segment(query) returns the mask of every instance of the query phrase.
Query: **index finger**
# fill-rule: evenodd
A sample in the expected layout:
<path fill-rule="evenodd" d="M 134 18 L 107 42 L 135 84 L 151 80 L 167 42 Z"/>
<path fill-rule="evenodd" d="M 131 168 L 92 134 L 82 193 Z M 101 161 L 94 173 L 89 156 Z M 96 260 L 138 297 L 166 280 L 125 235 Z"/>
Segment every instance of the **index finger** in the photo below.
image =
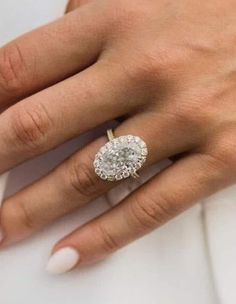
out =
<path fill-rule="evenodd" d="M 0 108 L 4 107 L 68 77 L 75 74 L 95 62 L 101 49 L 104 26 L 104 18 L 95 10 L 89 5 L 64 16 L 58 20 L 24 35 L 4 46 L 0 50 Z"/>

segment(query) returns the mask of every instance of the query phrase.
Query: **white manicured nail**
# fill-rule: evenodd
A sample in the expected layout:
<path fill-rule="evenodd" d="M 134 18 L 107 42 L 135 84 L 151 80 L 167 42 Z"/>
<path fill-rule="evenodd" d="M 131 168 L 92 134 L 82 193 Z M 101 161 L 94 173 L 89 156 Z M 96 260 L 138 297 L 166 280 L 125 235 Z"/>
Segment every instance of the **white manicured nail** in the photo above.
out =
<path fill-rule="evenodd" d="M 79 252 L 75 249 L 71 247 L 66 247 L 59 250 L 53 254 L 50 258 L 46 267 L 46 271 L 50 273 L 51 274 L 61 274 L 67 272 L 73 268 L 78 262 L 80 257 Z"/>

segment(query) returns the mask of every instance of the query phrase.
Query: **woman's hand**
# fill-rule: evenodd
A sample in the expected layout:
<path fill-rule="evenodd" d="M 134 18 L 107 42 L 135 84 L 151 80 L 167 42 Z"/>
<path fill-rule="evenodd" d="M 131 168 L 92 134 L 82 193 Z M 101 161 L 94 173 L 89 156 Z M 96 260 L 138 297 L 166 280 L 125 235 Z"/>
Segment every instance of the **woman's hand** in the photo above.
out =
<path fill-rule="evenodd" d="M 78 8 L 59 20 L 11 42 L 0 50 L 0 99 L 2 109 L 9 108 L 0 115 L 0 169 L 1 173 L 27 160 L 45 152 L 105 122 L 122 117 L 126 118 L 115 130 L 115 136 L 130 134 L 140 136 L 147 144 L 149 151 L 146 166 L 178 154 L 178 161 L 146 183 L 110 211 L 78 229 L 55 246 L 48 268 L 51 272 L 64 272 L 76 266 L 97 261 L 161 225 L 197 201 L 234 182 L 236 178 L 236 2 L 231 0 L 224 1 L 214 0 L 204 1 L 132 0 L 94 0 L 81 2 Z M 2 247 L 25 238 L 56 219 L 102 195 L 117 184 L 100 180 L 94 172 L 93 161 L 95 154 L 107 140 L 105 136 L 91 143 L 62 164 L 48 175 L 5 201 L 1 211 Z"/>

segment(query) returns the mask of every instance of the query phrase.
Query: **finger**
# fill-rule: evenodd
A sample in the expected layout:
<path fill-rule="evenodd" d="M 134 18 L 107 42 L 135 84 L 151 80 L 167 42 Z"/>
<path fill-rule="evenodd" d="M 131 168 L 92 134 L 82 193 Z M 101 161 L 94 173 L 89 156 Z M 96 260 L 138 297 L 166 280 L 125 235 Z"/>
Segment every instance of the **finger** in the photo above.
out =
<path fill-rule="evenodd" d="M 168 114 L 162 110 L 156 111 L 146 111 L 128 119 L 118 126 L 114 132 L 114 136 L 117 137 L 126 134 L 130 134 L 137 135 L 145 141 L 148 147 L 148 164 L 152 164 L 162 159 L 194 149 L 198 145 L 200 132 L 194 128 L 188 127 L 185 121 L 183 120 Z"/>
<path fill-rule="evenodd" d="M 134 102 L 127 103 L 127 99 L 131 98 L 132 92 L 128 92 L 127 86 L 119 70 L 99 62 L 81 73 L 35 95 L 30 97 L 6 110 L 0 117 L 0 146 L 1 144 L 0 158 L 5 160 L 0 163 L 0 172 L 7 170 L 16 165 L 26 160 L 49 150 L 69 139 L 75 137 L 84 132 L 106 121 L 113 119 L 136 106 Z"/>
<path fill-rule="evenodd" d="M 79 151 L 47 176 L 8 199 L 3 205 L 1 212 L 1 225 L 5 235 L 5 239 L 3 245 L 8 245 L 25 238 L 62 216 L 88 203 L 106 192 L 117 185 L 117 183 L 107 182 L 100 179 L 94 172 L 93 163 L 95 155 L 101 146 L 108 142 L 105 136 L 96 140 L 80 151 Z M 174 154 L 176 149 L 180 149 L 180 145 L 174 147 L 174 137 L 169 137 L 163 132 L 167 122 L 164 118 L 158 120 L 157 129 L 161 131 L 157 133 L 155 146 L 157 149 L 154 157 L 149 157 L 146 166 L 167 157 L 165 155 Z M 141 133 L 151 151 L 153 140 L 148 135 L 140 132 L 145 129 L 146 124 L 143 124 L 143 114 L 139 117 L 130 119 L 130 124 L 128 121 L 117 128 L 115 132 L 117 136 L 127 134 L 134 130 L 132 126 L 132 120 L 136 128 L 136 132 Z M 182 149 L 186 144 L 184 138 L 182 138 Z M 173 118 L 169 123 L 169 127 L 173 126 Z M 173 129 L 179 130 L 175 126 Z M 179 136 L 176 132 L 176 138 Z"/>
<path fill-rule="evenodd" d="M 3 202 L 0 214 L 0 223 L 2 235 L 4 236 L 4 240 L 1 245 L 6 246 L 26 238 L 62 216 L 67 214 L 84 205 L 105 192 L 114 185 L 111 183 L 107 183 L 99 178 L 94 172 L 92 166 L 93 158 L 98 149 L 106 142 L 106 138 L 102 137 L 93 142 L 86 147 L 78 152 L 60 165 L 46 176 L 35 182 Z"/>
<path fill-rule="evenodd" d="M 91 65 L 98 57 L 102 47 L 105 27 L 104 17 L 99 15 L 98 10 L 94 10 L 87 6 L 84 9 L 77 10 L 54 22 L 16 39 L 0 49 L 0 96 L 1 102 L 0 107 L 4 107 L 27 96 L 66 78 Z"/>
<path fill-rule="evenodd" d="M 117 207 L 78 229 L 58 243 L 53 250 L 53 254 L 49 261 L 47 268 L 49 272 L 56 273 L 66 272 L 77 265 L 83 265 L 99 261 L 125 245 L 158 227 L 190 206 L 198 200 L 209 195 L 224 186 L 229 182 L 230 178 L 225 179 L 225 169 L 220 162 L 208 156 L 195 154 L 183 159 L 167 169 L 140 188 L 126 199 Z"/>

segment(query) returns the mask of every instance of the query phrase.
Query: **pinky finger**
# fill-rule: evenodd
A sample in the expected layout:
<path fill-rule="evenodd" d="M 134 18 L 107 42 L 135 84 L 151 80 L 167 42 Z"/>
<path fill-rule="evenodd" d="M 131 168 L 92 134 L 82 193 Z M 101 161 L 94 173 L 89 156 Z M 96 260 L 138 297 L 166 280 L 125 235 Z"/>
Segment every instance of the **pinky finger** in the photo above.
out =
<path fill-rule="evenodd" d="M 153 178 L 123 201 L 116 207 L 99 217 L 81 227 L 59 242 L 55 247 L 52 255 L 48 262 L 47 269 L 49 273 L 64 273 L 79 265 L 83 265 L 93 263 L 103 259 L 110 254 L 114 252 L 136 239 L 142 236 L 163 224 L 178 214 L 192 205 L 196 201 L 213 193 L 230 182 L 225 180 L 225 168 L 222 168 L 222 164 L 209 156 L 200 154 L 193 154 L 180 160 Z"/>

